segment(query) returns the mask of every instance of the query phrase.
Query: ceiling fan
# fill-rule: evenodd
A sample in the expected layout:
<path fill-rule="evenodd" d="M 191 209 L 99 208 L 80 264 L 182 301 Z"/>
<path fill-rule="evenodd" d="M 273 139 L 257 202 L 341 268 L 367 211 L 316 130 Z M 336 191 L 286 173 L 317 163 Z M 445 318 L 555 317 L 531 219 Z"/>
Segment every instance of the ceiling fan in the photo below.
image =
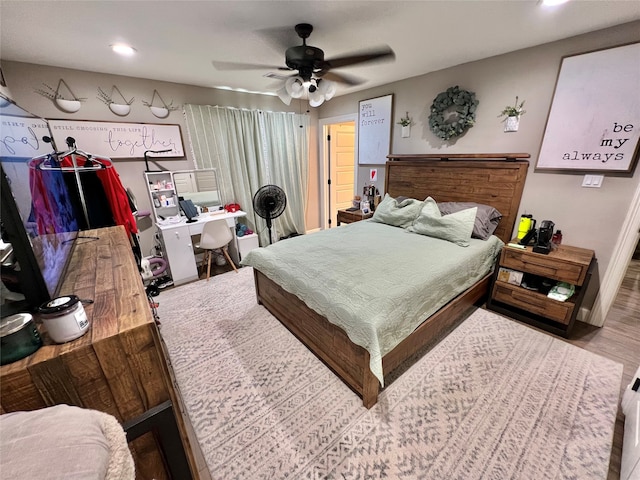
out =
<path fill-rule="evenodd" d="M 335 94 L 335 86 L 330 82 L 336 82 L 352 86 L 361 84 L 367 81 L 349 75 L 335 72 L 335 69 L 377 61 L 389 61 L 395 58 L 393 50 L 387 46 L 375 48 L 325 60 L 323 50 L 305 43 L 313 30 L 313 25 L 302 23 L 295 26 L 296 33 L 302 40 L 302 45 L 294 46 L 287 48 L 285 54 L 285 67 L 255 64 L 249 64 L 213 61 L 214 68 L 221 70 L 276 69 L 282 71 L 298 71 L 288 76 L 275 73 L 269 73 L 264 76 L 285 80 L 285 84 L 279 89 L 278 94 L 285 103 L 289 104 L 292 98 L 299 98 L 307 91 L 311 106 L 317 106 Z"/>

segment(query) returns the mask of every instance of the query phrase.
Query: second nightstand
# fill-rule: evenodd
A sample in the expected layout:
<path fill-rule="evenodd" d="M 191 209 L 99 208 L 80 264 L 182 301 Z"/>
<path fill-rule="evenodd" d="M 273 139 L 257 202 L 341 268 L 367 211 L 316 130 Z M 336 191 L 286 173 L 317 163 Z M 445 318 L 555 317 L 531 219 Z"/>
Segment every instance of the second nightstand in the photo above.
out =
<path fill-rule="evenodd" d="M 594 251 L 565 245 L 560 245 L 547 255 L 533 252 L 531 246 L 523 249 L 507 246 L 503 248 L 494 273 L 493 284 L 487 306 L 490 309 L 566 337 L 570 334 L 596 262 Z M 556 282 L 565 282 L 575 286 L 575 294 L 570 298 L 563 302 L 550 298 L 545 294 L 497 279 L 501 267 L 527 274 L 532 274 Z"/>

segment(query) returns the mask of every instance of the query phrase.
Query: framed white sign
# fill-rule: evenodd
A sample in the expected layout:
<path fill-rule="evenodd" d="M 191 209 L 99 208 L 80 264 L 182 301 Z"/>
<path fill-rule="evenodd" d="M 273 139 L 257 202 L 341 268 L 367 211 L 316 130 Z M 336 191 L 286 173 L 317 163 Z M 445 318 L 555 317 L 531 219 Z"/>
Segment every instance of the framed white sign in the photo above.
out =
<path fill-rule="evenodd" d="M 392 103 L 393 95 L 391 94 L 386 96 L 365 100 L 359 102 L 358 139 L 358 164 L 385 164 L 387 160 L 387 156 L 390 152 L 390 144 L 392 125 L 391 115 L 392 113 Z"/>
<path fill-rule="evenodd" d="M 638 160 L 640 132 L 640 96 L 637 89 L 640 84 L 640 70 L 638 60 L 640 56 L 640 43 L 627 45 L 563 58 L 537 164 L 535 170 L 548 170 L 586 172 L 632 173 Z"/>
<path fill-rule="evenodd" d="M 145 151 L 170 150 L 164 153 L 153 154 L 153 158 L 162 157 L 184 157 L 184 149 L 179 125 L 160 124 L 117 123 L 97 121 L 48 120 L 52 135 L 58 149 L 62 150 L 66 148 L 66 137 L 73 137 L 76 141 L 76 145 L 79 149 L 92 154 L 99 155 L 115 159 L 120 158 L 143 158 Z"/>

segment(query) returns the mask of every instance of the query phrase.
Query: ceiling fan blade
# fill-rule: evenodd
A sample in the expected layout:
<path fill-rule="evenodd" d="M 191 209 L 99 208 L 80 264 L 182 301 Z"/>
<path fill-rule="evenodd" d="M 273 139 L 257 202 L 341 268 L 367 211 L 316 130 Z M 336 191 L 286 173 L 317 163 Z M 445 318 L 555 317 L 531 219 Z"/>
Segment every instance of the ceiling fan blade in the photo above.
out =
<path fill-rule="evenodd" d="M 395 59 L 395 54 L 391 48 L 387 46 L 360 52 L 340 57 L 329 59 L 324 62 L 330 69 L 343 67 L 375 61 L 390 61 Z"/>
<path fill-rule="evenodd" d="M 254 70 L 258 69 L 271 70 L 275 69 L 286 70 L 291 70 L 286 67 L 275 66 L 271 65 L 255 64 L 250 64 L 231 62 L 217 61 L 213 60 L 212 63 L 215 69 L 223 71 L 226 70 Z"/>
<path fill-rule="evenodd" d="M 298 72 L 289 75 L 285 75 L 272 72 L 269 72 L 265 74 L 264 73 L 263 77 L 286 81 L 286 80 L 292 76 L 296 76 Z"/>
<path fill-rule="evenodd" d="M 330 71 L 327 72 L 321 73 L 315 75 L 324 79 L 352 86 L 360 85 L 367 81 L 354 76 Z"/>

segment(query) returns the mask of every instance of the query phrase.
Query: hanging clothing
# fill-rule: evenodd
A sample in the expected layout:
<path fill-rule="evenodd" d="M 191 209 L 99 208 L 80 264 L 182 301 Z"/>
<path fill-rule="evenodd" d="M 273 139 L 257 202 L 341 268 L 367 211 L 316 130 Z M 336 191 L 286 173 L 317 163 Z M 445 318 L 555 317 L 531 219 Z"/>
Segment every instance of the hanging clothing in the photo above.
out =
<path fill-rule="evenodd" d="M 64 173 L 58 170 L 38 170 L 29 168 L 29 181 L 32 199 L 32 209 L 29 216 L 29 221 L 36 223 L 38 234 L 47 234 L 77 231 L 79 227 L 77 213 L 74 208 L 65 180 Z"/>
<path fill-rule="evenodd" d="M 97 174 L 101 181 L 106 195 L 110 203 L 114 220 L 117 225 L 123 225 L 128 233 L 133 234 L 138 232 L 136 221 L 129 202 L 129 197 L 121 182 L 119 175 L 114 168 L 108 168 L 97 171 Z"/>
<path fill-rule="evenodd" d="M 128 233 L 132 235 L 138 232 L 137 225 L 129 204 L 128 196 L 110 159 L 90 156 L 89 162 L 86 156 L 73 153 L 78 171 L 84 197 L 81 199 L 74 168 L 74 160 L 70 153 L 60 159 L 54 155 L 47 155 L 32 159 L 29 164 L 30 183 L 32 199 L 32 215 L 37 223 L 39 234 L 69 231 L 85 228 L 96 228 L 115 225 L 123 225 Z M 68 228 L 61 219 L 61 209 L 63 213 L 62 218 L 74 217 L 77 227 L 66 230 L 55 230 L 59 228 Z M 39 169 L 44 162 L 49 162 L 51 169 Z M 82 208 L 83 200 L 87 210 L 87 219 Z"/>
<path fill-rule="evenodd" d="M 91 228 L 99 228 L 112 226 L 116 225 L 109 201 L 104 189 L 101 181 L 95 171 L 83 171 L 79 172 L 79 176 L 87 214 L 87 218 L 85 218 L 80 191 L 75 173 L 66 171 L 63 175 L 68 188 L 73 208 L 77 215 L 79 227 L 82 231 Z"/>
<path fill-rule="evenodd" d="M 98 157 L 92 157 L 92 161 L 97 160 L 106 168 L 101 168 L 95 171 L 102 184 L 103 189 L 111 209 L 111 213 L 116 225 L 123 225 L 129 234 L 133 234 L 138 232 L 137 226 L 130 207 L 128 196 L 112 163 L 109 159 Z M 71 155 L 67 155 L 60 160 L 60 165 L 64 167 L 73 167 L 73 162 Z M 87 158 L 76 154 L 76 165 L 83 167 L 87 164 Z"/>

